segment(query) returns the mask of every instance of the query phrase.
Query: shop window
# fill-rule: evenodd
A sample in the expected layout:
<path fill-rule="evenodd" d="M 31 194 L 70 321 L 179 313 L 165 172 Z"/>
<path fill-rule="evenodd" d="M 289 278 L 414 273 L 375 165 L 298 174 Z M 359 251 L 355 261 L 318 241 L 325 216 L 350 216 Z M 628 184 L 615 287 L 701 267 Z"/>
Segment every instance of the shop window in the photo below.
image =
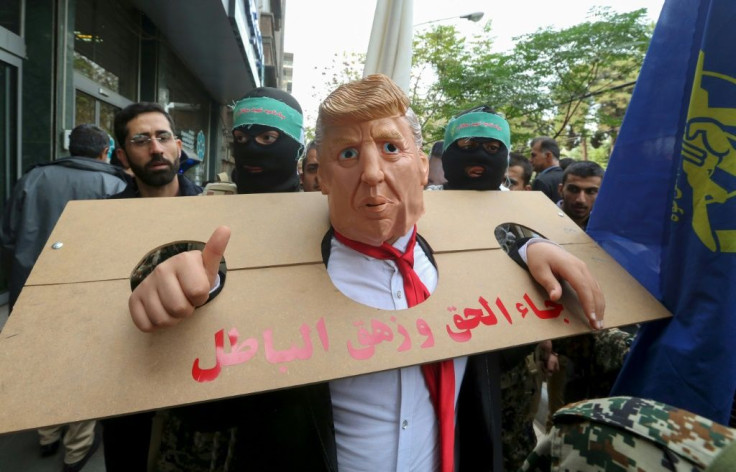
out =
<path fill-rule="evenodd" d="M 2 61 L 2 57 L 0 53 L 0 196 L 0 214 L 4 209 L 5 203 L 10 195 L 18 173 L 19 154 L 18 149 L 19 137 L 17 124 L 19 120 L 18 95 L 18 68 Z M 0 271 L 0 304 L 7 303 L 7 274 L 4 269 Z"/>
<path fill-rule="evenodd" d="M 114 135 L 113 123 L 115 114 L 120 108 L 100 100 L 81 91 L 77 91 L 75 99 L 75 126 L 80 124 L 87 123 L 95 124 L 105 130 L 112 136 Z"/>
<path fill-rule="evenodd" d="M 20 118 L 18 114 L 18 69 L 12 65 L 0 60 L 0 191 L 1 201 L 3 205 L 9 196 L 17 177 L 19 160 L 18 151 L 18 122 Z"/>
<path fill-rule="evenodd" d="M 78 91 L 76 95 L 75 112 L 75 125 L 87 123 L 96 124 L 95 99 L 89 95 Z"/>
<path fill-rule="evenodd" d="M 77 72 L 109 91 L 131 100 L 136 100 L 138 88 L 139 40 L 141 35 L 140 14 L 125 2 L 98 0 L 77 0 L 76 5 L 74 39 L 74 67 Z"/>
<path fill-rule="evenodd" d="M 22 0 L 3 0 L 0 9 L 0 28 L 4 28 L 19 36 L 21 35 L 21 22 Z"/>
<path fill-rule="evenodd" d="M 186 175 L 198 184 L 202 184 L 207 179 L 206 170 L 207 144 L 210 138 L 209 128 L 210 118 L 210 99 L 199 82 L 171 50 L 162 45 L 161 50 L 161 63 L 159 71 L 159 102 L 163 104 L 172 117 L 182 140 L 183 148 L 188 157 L 200 162 L 187 170 Z"/>

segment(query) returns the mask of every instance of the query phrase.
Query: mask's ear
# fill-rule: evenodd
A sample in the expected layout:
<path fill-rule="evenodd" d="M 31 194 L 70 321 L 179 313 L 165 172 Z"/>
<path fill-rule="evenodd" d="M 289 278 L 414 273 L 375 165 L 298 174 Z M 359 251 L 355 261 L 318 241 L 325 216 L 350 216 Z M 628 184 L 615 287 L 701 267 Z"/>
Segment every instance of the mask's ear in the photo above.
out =
<path fill-rule="evenodd" d="M 122 164 L 123 168 L 128 169 L 130 168 L 129 163 L 127 157 L 127 155 L 123 149 L 119 148 L 115 150 L 116 155 L 121 164 Z"/>
<path fill-rule="evenodd" d="M 420 151 L 419 152 L 419 165 L 423 175 L 422 180 L 422 187 L 426 187 L 428 183 L 429 167 L 429 160 L 426 154 Z"/>
<path fill-rule="evenodd" d="M 320 185 L 321 193 L 325 195 L 329 195 L 330 191 L 330 187 L 331 181 L 328 175 L 330 172 L 326 168 L 326 163 L 320 162 L 318 157 L 319 167 L 318 165 L 317 175 Z"/>

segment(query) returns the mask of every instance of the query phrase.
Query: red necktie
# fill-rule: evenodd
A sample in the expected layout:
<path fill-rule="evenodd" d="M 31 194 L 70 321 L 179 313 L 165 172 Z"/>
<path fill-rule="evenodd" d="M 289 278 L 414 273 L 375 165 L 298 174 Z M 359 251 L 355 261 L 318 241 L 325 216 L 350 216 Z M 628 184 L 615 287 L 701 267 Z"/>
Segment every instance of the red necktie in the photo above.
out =
<path fill-rule="evenodd" d="M 442 472 L 452 472 L 454 468 L 454 419 L 455 383 L 454 364 L 452 359 L 431 364 L 425 364 L 421 366 L 426 385 L 433 403 L 440 427 L 440 460 Z M 430 294 L 414 269 L 414 250 L 416 242 L 416 225 L 412 231 L 411 237 L 403 254 L 391 245 L 385 242 L 379 247 L 369 245 L 349 239 L 334 230 L 334 235 L 339 242 L 359 252 L 374 258 L 392 260 L 396 263 L 402 278 L 408 306 L 412 307 L 426 300 Z"/>

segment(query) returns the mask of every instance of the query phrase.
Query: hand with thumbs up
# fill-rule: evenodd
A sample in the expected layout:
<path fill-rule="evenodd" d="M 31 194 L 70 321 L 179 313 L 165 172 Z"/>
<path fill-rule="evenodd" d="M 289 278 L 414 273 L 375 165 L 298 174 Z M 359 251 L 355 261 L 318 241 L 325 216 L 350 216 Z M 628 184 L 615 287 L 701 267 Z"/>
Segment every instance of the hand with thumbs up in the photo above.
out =
<path fill-rule="evenodd" d="M 196 308 L 207 302 L 211 290 L 217 282 L 219 265 L 230 238 L 230 228 L 221 225 L 212 234 L 202 251 L 183 252 L 166 260 L 157 266 L 136 288 L 129 298 L 129 309 L 134 323 L 141 331 L 150 332 L 163 327 L 173 326 L 192 314 Z"/>

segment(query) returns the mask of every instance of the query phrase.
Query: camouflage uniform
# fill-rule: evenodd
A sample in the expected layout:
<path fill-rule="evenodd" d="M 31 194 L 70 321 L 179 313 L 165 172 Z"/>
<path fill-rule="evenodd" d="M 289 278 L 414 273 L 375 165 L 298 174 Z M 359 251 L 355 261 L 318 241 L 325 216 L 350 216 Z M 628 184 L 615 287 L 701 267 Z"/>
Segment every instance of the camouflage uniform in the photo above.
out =
<path fill-rule="evenodd" d="M 205 405 L 164 410 L 159 411 L 159 418 L 162 420 L 160 442 L 156 451 L 156 470 L 160 472 L 186 471 L 191 472 L 223 472 L 240 469 L 236 462 L 238 457 L 235 453 L 238 428 L 234 426 L 210 427 L 200 428 L 202 421 L 198 417 L 210 415 L 217 417 L 224 414 L 212 406 Z M 182 241 L 168 244 L 150 252 L 139 263 L 131 274 L 131 288 L 133 289 L 151 273 L 159 263 L 182 252 L 204 249 L 204 243 L 193 241 Z M 220 275 L 222 283 L 226 269 L 224 257 L 220 266 Z M 199 415 L 194 411 L 200 409 Z M 190 417 L 195 414 L 194 420 Z"/>
<path fill-rule="evenodd" d="M 131 290 L 133 290 L 155 269 L 157 265 L 169 258 L 183 252 L 194 250 L 202 250 L 205 245 L 203 242 L 190 241 L 184 242 L 176 242 L 165 245 L 150 252 L 137 264 L 130 276 L 131 284 Z"/>
<path fill-rule="evenodd" d="M 585 401 L 563 408 L 554 415 L 554 426 L 550 434 L 541 441 L 525 462 L 521 470 L 525 472 L 558 471 L 694 471 L 705 470 L 723 450 L 730 449 L 718 461 L 733 461 L 736 441 L 736 431 L 689 412 L 650 400 L 628 397 L 613 397 Z M 717 470 L 733 470 L 733 462 L 728 463 Z"/>
<path fill-rule="evenodd" d="M 524 358 L 513 367 L 502 370 L 500 378 L 501 396 L 501 435 L 504 471 L 516 470 L 522 465 L 525 459 L 533 450 L 537 442 L 533 426 L 533 421 L 541 385 L 537 381 L 537 368 L 533 353 Z"/>
<path fill-rule="evenodd" d="M 573 337 L 553 341 L 554 349 L 559 353 L 568 357 L 574 364 L 574 374 L 568 378 L 565 390 L 565 401 L 569 403 L 585 399 L 607 397 L 633 341 L 634 336 L 617 328 L 611 328 Z"/>
<path fill-rule="evenodd" d="M 180 471 L 195 472 L 224 472 L 238 470 L 242 470 L 243 465 L 237 462 L 241 459 L 238 449 L 238 426 L 219 428 L 213 431 L 199 431 L 187 421 L 186 415 L 181 415 L 177 409 L 160 412 L 163 420 L 160 444 L 157 453 L 157 459 L 155 468 L 156 472 L 176 472 Z"/>
<path fill-rule="evenodd" d="M 562 391 L 556 393 L 564 399 L 563 403 L 557 406 L 550 404 L 550 410 L 547 425 L 547 430 L 551 427 L 552 421 L 551 417 L 556 408 L 565 404 L 592 398 L 600 398 L 608 396 L 633 341 L 634 335 L 616 328 L 612 328 L 591 333 L 562 339 L 553 340 L 554 350 L 560 355 L 564 355 L 572 365 L 568 367 L 566 363 L 561 361 L 561 367 L 566 367 L 566 372 L 561 373 L 564 379 L 561 387 Z M 551 399 L 555 392 L 548 392 Z"/>

